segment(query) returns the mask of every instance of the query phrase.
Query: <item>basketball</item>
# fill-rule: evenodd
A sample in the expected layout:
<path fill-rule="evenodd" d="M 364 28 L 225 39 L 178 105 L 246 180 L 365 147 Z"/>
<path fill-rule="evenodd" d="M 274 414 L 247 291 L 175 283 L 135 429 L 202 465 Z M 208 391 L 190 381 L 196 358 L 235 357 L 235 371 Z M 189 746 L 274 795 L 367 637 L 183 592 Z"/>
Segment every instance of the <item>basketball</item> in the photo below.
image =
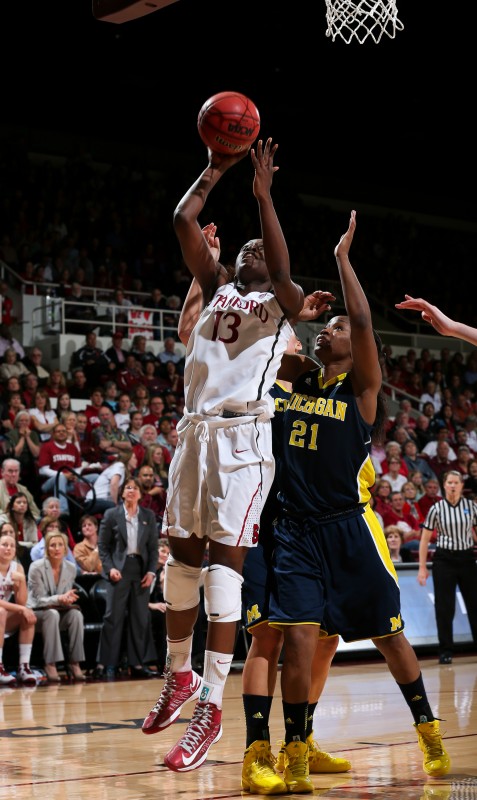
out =
<path fill-rule="evenodd" d="M 258 136 L 260 125 L 260 118 L 258 110 L 254 103 L 247 97 L 241 93 L 226 91 L 214 95 L 204 102 L 199 112 L 197 123 L 199 134 L 202 140 L 212 151 L 224 154 L 235 155 L 249 148 Z"/>

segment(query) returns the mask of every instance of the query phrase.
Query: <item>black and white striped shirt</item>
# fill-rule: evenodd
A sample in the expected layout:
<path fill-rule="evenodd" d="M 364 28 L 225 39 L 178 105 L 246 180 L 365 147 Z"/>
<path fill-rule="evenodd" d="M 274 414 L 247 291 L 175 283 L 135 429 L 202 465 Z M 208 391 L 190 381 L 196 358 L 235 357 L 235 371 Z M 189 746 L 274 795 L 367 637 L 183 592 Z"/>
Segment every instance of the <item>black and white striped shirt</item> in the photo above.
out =
<path fill-rule="evenodd" d="M 473 526 L 477 526 L 477 503 L 467 498 L 461 498 L 459 502 L 454 506 L 444 499 L 434 504 L 429 510 L 423 525 L 424 529 L 437 530 L 437 547 L 449 550 L 460 551 L 471 549 L 474 545 L 472 530 Z"/>

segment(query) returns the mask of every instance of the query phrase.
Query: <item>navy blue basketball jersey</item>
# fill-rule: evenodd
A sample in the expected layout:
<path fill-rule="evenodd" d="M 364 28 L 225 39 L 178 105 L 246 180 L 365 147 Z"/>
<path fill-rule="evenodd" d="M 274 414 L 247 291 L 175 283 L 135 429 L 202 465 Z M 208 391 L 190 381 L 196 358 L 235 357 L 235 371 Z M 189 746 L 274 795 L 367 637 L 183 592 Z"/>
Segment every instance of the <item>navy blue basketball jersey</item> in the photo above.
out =
<path fill-rule="evenodd" d="M 275 460 L 275 475 L 274 480 L 261 514 L 260 521 L 260 540 L 263 546 L 266 546 L 265 539 L 273 539 L 273 522 L 277 515 L 279 506 L 277 497 L 280 482 L 281 460 L 283 441 L 283 422 L 284 414 L 291 396 L 291 392 L 282 385 L 279 381 L 275 381 L 269 392 L 274 402 L 275 413 L 272 419 L 272 449 Z"/>
<path fill-rule="evenodd" d="M 296 382 L 283 419 L 283 436 L 280 473 L 281 489 L 280 500 L 287 512 L 300 516 L 328 514 L 367 503 L 370 498 L 369 488 L 375 483 L 375 471 L 370 457 L 372 425 L 368 425 L 362 418 L 358 410 L 349 375 L 345 372 L 324 384 L 322 369 L 318 368 L 302 375 Z"/>

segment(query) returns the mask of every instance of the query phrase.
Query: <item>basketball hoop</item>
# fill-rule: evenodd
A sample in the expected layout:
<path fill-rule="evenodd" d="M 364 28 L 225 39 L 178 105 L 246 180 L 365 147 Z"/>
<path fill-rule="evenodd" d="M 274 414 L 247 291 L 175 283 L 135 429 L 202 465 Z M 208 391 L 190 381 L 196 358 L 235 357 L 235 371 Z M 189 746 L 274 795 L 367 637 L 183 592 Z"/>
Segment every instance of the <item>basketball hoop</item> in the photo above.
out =
<path fill-rule="evenodd" d="M 349 44 L 354 37 L 361 44 L 370 36 L 375 43 L 379 43 L 383 34 L 385 34 L 394 40 L 396 31 L 401 31 L 404 27 L 397 14 L 396 0 L 351 0 L 325 0 L 327 9 L 326 15 L 327 25 L 326 35 L 334 40 L 339 37 Z"/>

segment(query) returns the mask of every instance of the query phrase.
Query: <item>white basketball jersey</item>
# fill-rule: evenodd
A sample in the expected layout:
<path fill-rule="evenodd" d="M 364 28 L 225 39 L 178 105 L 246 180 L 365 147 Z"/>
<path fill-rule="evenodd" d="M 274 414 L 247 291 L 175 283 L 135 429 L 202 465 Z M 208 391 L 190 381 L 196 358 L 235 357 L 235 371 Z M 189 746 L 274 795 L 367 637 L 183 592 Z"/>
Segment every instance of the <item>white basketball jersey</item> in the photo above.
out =
<path fill-rule="evenodd" d="M 185 411 L 192 415 L 221 415 L 224 410 L 257 414 L 269 402 L 268 393 L 275 381 L 282 357 L 293 330 L 274 295 L 269 292 L 252 292 L 242 297 L 233 283 L 228 283 L 220 287 L 203 311 L 194 328 L 187 347 L 184 376 L 185 384 Z M 273 416 L 273 401 L 271 405 Z"/>

